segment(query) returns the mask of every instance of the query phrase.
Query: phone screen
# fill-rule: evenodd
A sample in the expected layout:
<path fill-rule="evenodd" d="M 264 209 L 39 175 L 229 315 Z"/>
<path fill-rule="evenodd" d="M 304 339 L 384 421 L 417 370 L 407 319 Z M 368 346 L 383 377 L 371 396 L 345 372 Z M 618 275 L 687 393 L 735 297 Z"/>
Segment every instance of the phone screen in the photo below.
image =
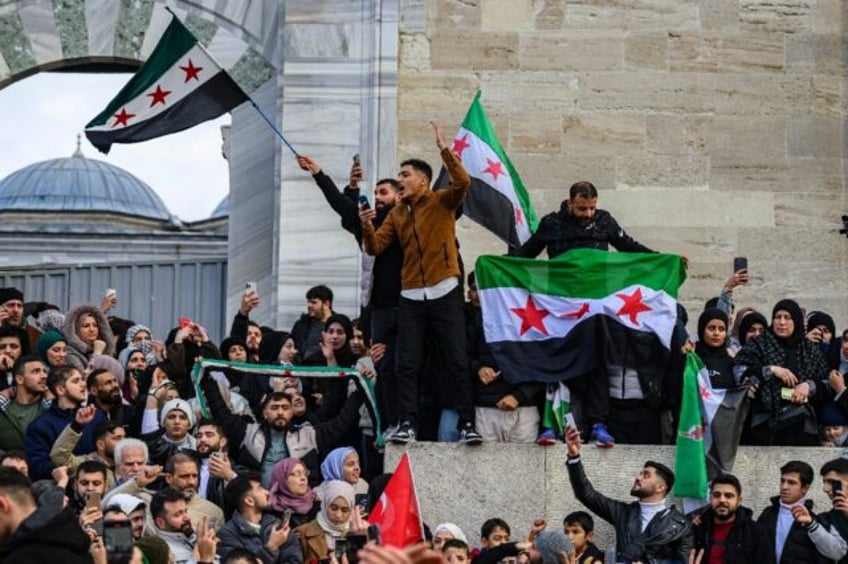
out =
<path fill-rule="evenodd" d="M 733 269 L 735 273 L 741 270 L 747 270 L 748 266 L 747 257 L 735 257 L 733 263 Z"/>
<path fill-rule="evenodd" d="M 132 529 L 130 521 L 107 521 L 103 523 L 103 530 L 102 534 L 106 550 L 109 555 L 133 555 L 134 540 L 132 536 Z"/>
<path fill-rule="evenodd" d="M 345 554 L 347 550 L 347 540 L 345 539 L 339 538 L 335 540 L 335 555 L 339 562 L 341 562 L 342 558 Z"/>
<path fill-rule="evenodd" d="M 359 203 L 360 207 L 367 210 L 371 207 L 369 202 L 366 196 L 364 195 L 360 195 L 359 198 Z"/>

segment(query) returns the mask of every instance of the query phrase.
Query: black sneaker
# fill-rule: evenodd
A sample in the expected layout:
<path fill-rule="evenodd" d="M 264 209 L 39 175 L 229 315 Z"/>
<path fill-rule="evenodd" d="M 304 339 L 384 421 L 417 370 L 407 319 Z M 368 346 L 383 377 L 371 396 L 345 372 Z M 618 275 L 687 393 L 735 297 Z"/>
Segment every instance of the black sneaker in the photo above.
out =
<path fill-rule="evenodd" d="M 482 444 L 483 440 L 481 435 L 476 430 L 473 424 L 469 422 L 463 425 L 463 426 L 460 430 L 459 439 L 458 443 L 473 446 Z"/>
<path fill-rule="evenodd" d="M 410 422 L 408 421 L 403 421 L 398 426 L 396 430 L 389 436 L 389 440 L 393 443 L 398 444 L 405 444 L 415 440 L 415 432 Z"/>

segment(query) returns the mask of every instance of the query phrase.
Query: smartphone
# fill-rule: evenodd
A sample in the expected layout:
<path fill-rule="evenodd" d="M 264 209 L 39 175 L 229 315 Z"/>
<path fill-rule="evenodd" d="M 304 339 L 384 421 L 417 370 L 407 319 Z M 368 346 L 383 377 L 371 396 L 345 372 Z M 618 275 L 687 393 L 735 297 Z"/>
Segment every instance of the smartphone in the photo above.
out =
<path fill-rule="evenodd" d="M 348 534 L 346 538 L 347 542 L 347 556 L 349 564 L 355 564 L 358 560 L 358 551 L 362 549 L 367 544 L 368 536 L 361 534 Z"/>
<path fill-rule="evenodd" d="M 842 484 L 841 480 L 832 480 L 831 483 L 830 481 L 833 495 L 839 494 L 843 492 Z"/>
<path fill-rule="evenodd" d="M 281 523 L 284 525 L 290 522 L 292 511 L 288 509 L 285 509 L 282 514 Z"/>
<path fill-rule="evenodd" d="M 220 459 L 225 459 L 227 454 L 223 451 L 212 451 L 210 455 Z"/>
<path fill-rule="evenodd" d="M 101 503 L 101 494 L 98 492 L 86 492 L 85 495 L 86 507 L 100 507 Z"/>
<path fill-rule="evenodd" d="M 359 165 L 360 163 L 360 155 L 359 153 L 355 153 L 352 157 L 354 165 Z"/>
<path fill-rule="evenodd" d="M 257 288 L 257 283 L 254 281 L 249 281 L 245 283 L 245 288 L 247 291 L 251 291 L 256 292 Z"/>
<path fill-rule="evenodd" d="M 741 270 L 747 270 L 748 266 L 748 262 L 746 257 L 735 257 L 733 260 L 733 273 L 737 272 Z"/>
<path fill-rule="evenodd" d="M 572 413 L 568 412 L 567 414 L 566 412 L 565 418 L 566 428 L 573 427 L 574 429 L 578 429 Z"/>
<path fill-rule="evenodd" d="M 110 298 L 115 298 L 117 294 L 117 290 L 114 288 L 110 288 L 106 290 L 105 297 Z"/>
<path fill-rule="evenodd" d="M 180 319 L 179 317 L 179 327 L 182 329 L 186 328 L 190 326 L 192 322 L 190 318 L 185 317 L 181 317 Z"/>
<path fill-rule="evenodd" d="M 355 505 L 359 507 L 363 517 L 367 516 L 369 508 L 368 505 L 368 494 L 355 494 Z"/>
<path fill-rule="evenodd" d="M 358 199 L 360 208 L 366 210 L 370 209 L 371 207 L 366 195 L 360 195 Z"/>
<path fill-rule="evenodd" d="M 130 521 L 116 521 L 111 520 L 103 522 L 102 535 L 105 549 L 110 557 L 115 556 L 132 556 L 134 547 L 134 540 L 132 536 L 132 526 Z"/>
<path fill-rule="evenodd" d="M 376 524 L 372 524 L 368 526 L 367 533 L 367 538 L 372 541 L 377 545 L 381 545 L 381 541 L 380 526 Z"/>
<path fill-rule="evenodd" d="M 340 563 L 347 551 L 347 538 L 337 538 L 335 541 L 335 547 L 334 551 L 336 558 Z"/>

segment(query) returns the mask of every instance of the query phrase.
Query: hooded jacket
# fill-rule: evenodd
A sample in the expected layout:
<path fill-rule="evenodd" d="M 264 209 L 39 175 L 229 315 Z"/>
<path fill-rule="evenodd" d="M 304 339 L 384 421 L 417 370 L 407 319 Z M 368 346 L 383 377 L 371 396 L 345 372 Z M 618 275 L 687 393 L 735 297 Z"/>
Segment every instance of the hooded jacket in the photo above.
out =
<path fill-rule="evenodd" d="M 90 304 L 81 304 L 70 309 L 66 315 L 62 331 L 67 340 L 69 363 L 79 368 L 78 363 L 82 363 L 82 369 L 86 368 L 93 351 L 92 346 L 84 342 L 77 333 L 77 323 L 86 315 L 92 315 L 97 323 L 99 331 L 98 339 L 107 343 L 103 354 L 114 357 L 116 353 L 113 334 L 106 317 L 97 306 Z"/>
<path fill-rule="evenodd" d="M 71 507 L 62 510 L 57 514 L 53 507 L 44 506 L 38 508 L 35 512 L 22 522 L 9 541 L 0 547 L 0 562 L 7 564 L 27 564 L 52 562 L 66 564 L 89 563 L 93 562 L 89 552 L 90 540 L 80 527 Z"/>

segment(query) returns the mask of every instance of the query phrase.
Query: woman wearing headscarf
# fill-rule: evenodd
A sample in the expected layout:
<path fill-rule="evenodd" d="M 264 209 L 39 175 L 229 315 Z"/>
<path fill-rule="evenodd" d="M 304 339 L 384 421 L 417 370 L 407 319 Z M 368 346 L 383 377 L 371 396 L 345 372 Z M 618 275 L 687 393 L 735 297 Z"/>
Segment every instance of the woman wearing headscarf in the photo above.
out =
<path fill-rule="evenodd" d="M 757 311 L 750 312 L 739 322 L 737 332 L 740 349 L 746 345 L 751 340 L 763 334 L 767 329 L 769 324 L 765 316 Z"/>
<path fill-rule="evenodd" d="M 305 464 L 298 459 L 289 457 L 276 462 L 271 471 L 269 486 L 269 491 L 272 510 L 279 518 L 285 510 L 291 511 L 290 523 L 292 528 L 311 521 L 316 518 L 320 505 L 314 492 L 310 487 L 308 479 L 309 472 Z"/>
<path fill-rule="evenodd" d="M 47 364 L 50 369 L 64 366 L 68 361 L 67 340 L 57 329 L 50 329 L 44 333 L 36 340 L 34 348 L 34 354 L 38 356 Z M 84 370 L 85 366 L 78 366 L 78 370 Z"/>
<path fill-rule="evenodd" d="M 455 523 L 442 523 L 437 525 L 433 531 L 433 538 L 432 543 L 435 550 L 441 551 L 442 546 L 446 540 L 456 539 L 466 543 L 467 545 L 468 541 L 462 530 Z"/>
<path fill-rule="evenodd" d="M 329 553 L 335 549 L 336 541 L 346 537 L 349 527 L 350 519 L 354 509 L 354 491 L 352 486 L 345 481 L 333 480 L 326 483 L 321 501 L 321 509 L 315 520 L 295 528 L 303 553 L 304 562 L 314 559 L 319 561 L 327 559 Z"/>
<path fill-rule="evenodd" d="M 350 342 L 353 336 L 353 327 L 349 318 L 342 314 L 333 314 L 326 320 L 322 334 L 322 339 L 319 349 L 304 359 L 303 364 L 307 366 L 335 366 L 347 368 L 355 367 L 359 357 L 351 351 Z M 327 421 L 335 416 L 341 409 L 347 396 L 348 385 L 347 380 L 335 378 L 331 380 L 314 380 L 304 382 L 304 396 L 313 402 L 315 416 L 320 421 Z M 359 444 L 358 437 L 350 436 L 350 440 L 342 444 Z"/>
<path fill-rule="evenodd" d="M 92 304 L 81 304 L 69 310 L 65 317 L 65 322 L 62 332 L 67 339 L 69 363 L 75 365 L 77 361 L 86 367 L 96 348 L 103 348 L 97 352 L 115 357 L 115 345 L 112 331 L 105 316 L 98 307 Z M 98 345 L 99 341 L 105 344 Z"/>
<path fill-rule="evenodd" d="M 316 493 L 321 498 L 325 484 L 332 480 L 338 480 L 347 482 L 353 487 L 356 495 L 363 495 L 368 493 L 368 482 L 361 478 L 361 472 L 359 455 L 355 449 L 351 447 L 341 447 L 331 451 L 326 457 L 320 467 L 324 482 L 314 489 Z"/>
<path fill-rule="evenodd" d="M 827 388 L 827 365 L 818 345 L 805 338 L 803 317 L 800 306 L 794 301 L 786 299 L 779 302 L 773 307 L 771 327 L 760 336 L 749 341 L 736 357 L 736 375 L 743 381 L 750 378 L 755 389 L 751 420 L 751 438 L 755 444 L 764 445 L 797 446 L 816 445 L 818 431 L 814 406 L 821 407 L 829 401 L 830 394 Z"/>
<path fill-rule="evenodd" d="M 725 312 L 717 308 L 708 308 L 700 316 L 698 322 L 698 341 L 695 346 L 695 351 L 704 363 L 708 371 L 712 387 L 724 389 L 734 387 L 736 383 L 733 371 L 733 360 L 727 350 L 727 333 L 728 317 Z"/>

